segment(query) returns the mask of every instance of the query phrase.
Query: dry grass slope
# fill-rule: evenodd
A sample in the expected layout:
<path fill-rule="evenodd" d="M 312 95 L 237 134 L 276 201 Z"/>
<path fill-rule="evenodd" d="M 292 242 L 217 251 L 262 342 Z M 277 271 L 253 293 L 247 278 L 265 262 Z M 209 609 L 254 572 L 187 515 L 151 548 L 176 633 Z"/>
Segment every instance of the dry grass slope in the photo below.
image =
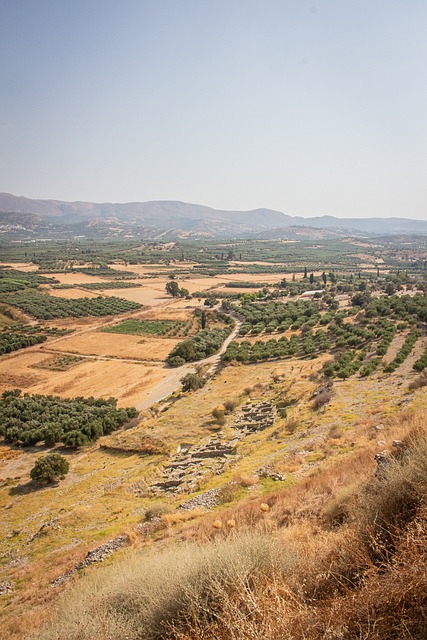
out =
<path fill-rule="evenodd" d="M 190 524 L 185 531 L 186 543 L 162 545 L 155 551 L 140 549 L 129 550 L 125 558 L 78 581 L 66 595 L 55 620 L 36 637 L 48 640 L 88 640 L 92 638 L 142 640 L 177 638 L 181 640 L 303 640 L 370 638 L 376 640 L 399 638 L 422 640 L 427 636 L 427 559 L 424 551 L 427 537 L 427 427 L 424 413 L 407 413 L 389 421 L 389 435 L 404 435 L 398 453 L 375 474 L 370 445 L 331 465 L 295 486 L 262 498 L 252 498 L 220 513 L 219 526 L 217 513 Z"/>

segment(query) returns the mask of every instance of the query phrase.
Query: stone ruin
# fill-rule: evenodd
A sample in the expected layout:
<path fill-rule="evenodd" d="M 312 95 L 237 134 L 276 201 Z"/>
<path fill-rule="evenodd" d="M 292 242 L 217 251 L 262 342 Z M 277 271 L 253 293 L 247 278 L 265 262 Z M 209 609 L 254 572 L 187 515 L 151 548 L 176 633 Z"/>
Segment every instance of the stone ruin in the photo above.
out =
<path fill-rule="evenodd" d="M 277 415 L 276 407 L 269 402 L 262 402 L 257 404 L 248 404 L 242 407 L 234 423 L 234 428 L 238 429 L 248 434 L 265 429 L 273 425 L 276 419 Z"/>
<path fill-rule="evenodd" d="M 234 422 L 230 427 L 231 435 L 228 439 L 224 432 L 219 432 L 197 445 L 181 442 L 176 453 L 162 470 L 162 479 L 150 485 L 149 489 L 155 494 L 190 493 L 197 490 L 203 477 L 209 473 L 219 475 L 231 461 L 237 459 L 237 445 L 245 436 L 273 425 L 276 418 L 276 408 L 267 401 L 256 404 L 247 404 L 236 414 Z M 122 534 L 88 552 L 83 560 L 71 569 L 51 582 L 53 588 L 70 580 L 78 571 L 95 563 L 101 562 L 126 545 L 129 540 L 128 534 Z M 212 488 L 182 503 L 177 509 L 184 511 L 196 508 L 211 509 L 217 504 L 221 488 Z M 135 533 L 146 536 L 157 528 L 162 519 L 155 518 L 149 522 L 142 523 L 136 526 Z M 259 476 L 283 480 L 284 477 L 274 473 L 269 466 L 258 469 Z M 12 583 L 0 583 L 0 593 L 10 593 L 14 590 Z M 43 526 L 40 531 L 35 537 L 44 531 Z"/>
<path fill-rule="evenodd" d="M 225 467 L 237 458 L 237 444 L 247 435 L 265 429 L 273 425 L 277 416 L 276 408 L 269 402 L 249 403 L 242 407 L 235 417 L 232 425 L 230 425 L 231 436 L 229 438 L 221 431 L 197 445 L 182 442 L 178 447 L 177 452 L 162 469 L 162 479 L 151 484 L 149 488 L 154 494 L 191 492 L 197 490 L 202 480 L 207 474 L 218 475 L 224 471 Z"/>

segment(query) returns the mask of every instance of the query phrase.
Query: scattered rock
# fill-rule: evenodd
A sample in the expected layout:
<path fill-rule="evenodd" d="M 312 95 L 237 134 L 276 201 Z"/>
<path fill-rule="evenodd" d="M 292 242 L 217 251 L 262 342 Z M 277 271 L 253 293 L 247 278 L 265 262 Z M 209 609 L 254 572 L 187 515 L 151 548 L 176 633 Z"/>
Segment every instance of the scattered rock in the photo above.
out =
<path fill-rule="evenodd" d="M 8 595 L 14 592 L 14 584 L 11 582 L 0 582 L 0 595 Z"/>
<path fill-rule="evenodd" d="M 77 565 L 72 569 L 55 579 L 51 584 L 52 587 L 60 585 L 67 581 L 78 571 L 95 563 L 101 562 L 110 555 L 124 546 L 128 543 L 129 539 L 127 534 L 122 534 L 88 552 L 85 558 Z"/>
<path fill-rule="evenodd" d="M 47 535 L 48 531 L 53 528 L 56 524 L 58 520 L 57 518 L 54 518 L 49 521 L 45 523 L 43 523 L 36 533 L 35 533 L 28 539 L 28 543 L 32 542 L 36 539 L 41 537 Z"/>
<path fill-rule="evenodd" d="M 222 491 L 218 488 L 214 488 L 200 494 L 181 504 L 177 509 L 185 511 L 197 508 L 201 508 L 209 510 L 215 507 L 218 503 L 219 496 Z"/>
<path fill-rule="evenodd" d="M 276 472 L 270 467 L 272 466 L 263 466 L 265 467 L 261 467 L 255 472 L 258 477 L 263 478 L 268 478 L 272 479 L 276 481 L 284 481 L 286 480 L 286 476 Z"/>

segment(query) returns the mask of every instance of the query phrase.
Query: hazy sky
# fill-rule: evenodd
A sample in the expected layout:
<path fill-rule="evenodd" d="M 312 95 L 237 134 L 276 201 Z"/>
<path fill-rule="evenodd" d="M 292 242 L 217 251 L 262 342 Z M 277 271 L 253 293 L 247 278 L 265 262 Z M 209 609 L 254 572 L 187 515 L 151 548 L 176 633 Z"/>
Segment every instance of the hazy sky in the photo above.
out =
<path fill-rule="evenodd" d="M 182 200 L 225 209 L 273 208 L 293 215 L 389 216 L 427 219 L 427 1 L 421 0 L 0 0 L 0 190 L 33 198 L 124 202 L 160 199 Z"/>

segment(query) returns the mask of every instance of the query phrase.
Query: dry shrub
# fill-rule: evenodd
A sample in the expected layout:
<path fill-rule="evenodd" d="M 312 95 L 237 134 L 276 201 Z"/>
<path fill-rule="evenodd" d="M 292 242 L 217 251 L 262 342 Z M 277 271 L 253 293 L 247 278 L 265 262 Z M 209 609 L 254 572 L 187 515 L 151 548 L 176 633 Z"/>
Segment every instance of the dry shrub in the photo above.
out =
<path fill-rule="evenodd" d="M 425 386 L 427 386 L 427 373 L 423 372 L 425 373 L 422 374 L 416 379 L 409 384 L 408 387 L 409 390 L 412 391 L 416 390 Z"/>
<path fill-rule="evenodd" d="M 341 429 L 337 425 L 333 425 L 329 430 L 328 435 L 329 439 L 336 440 L 341 438 L 343 434 Z"/>
<path fill-rule="evenodd" d="M 159 518 L 172 513 L 172 508 L 169 504 L 165 503 L 158 503 L 152 505 L 145 511 L 144 518 L 145 522 L 149 522 L 155 518 Z"/>
<path fill-rule="evenodd" d="M 229 401 L 225 401 L 223 407 L 224 405 L 225 412 L 229 414 L 233 412 L 239 404 L 237 400 L 227 400 Z"/>
<path fill-rule="evenodd" d="M 242 487 L 250 487 L 256 485 L 259 481 L 259 477 L 256 475 L 242 474 L 240 474 L 235 476 L 234 475 L 233 482 L 241 486 Z"/>
<path fill-rule="evenodd" d="M 162 522 L 166 524 L 166 526 L 171 527 L 175 526 L 175 525 L 193 520 L 205 514 L 205 510 L 200 508 L 196 508 L 188 510 L 184 511 L 177 511 L 170 513 L 163 514 L 161 517 Z"/>
<path fill-rule="evenodd" d="M 326 503 L 323 509 L 323 514 L 327 523 L 333 526 L 340 525 L 349 518 L 351 511 L 350 511 L 352 502 L 355 500 L 360 489 L 360 485 L 357 483 L 346 485 L 337 489 L 331 498 Z"/>
<path fill-rule="evenodd" d="M 245 534 L 225 541 L 221 540 L 203 546 L 189 545 L 164 550 L 160 553 L 146 553 L 136 550 L 129 552 L 127 559 L 110 567 L 100 568 L 88 577 L 81 580 L 68 592 L 56 619 L 36 637 L 45 640 L 92 640 L 97 637 L 106 640 L 151 640 L 177 637 L 177 633 L 190 629 L 194 621 L 206 628 L 210 624 L 221 620 L 224 604 L 227 598 L 232 600 L 237 594 L 252 593 L 258 581 L 265 580 L 267 575 L 286 574 L 291 572 L 294 565 L 294 558 L 285 550 L 279 549 L 278 545 L 262 536 Z"/>
<path fill-rule="evenodd" d="M 226 422 L 225 414 L 225 410 L 223 406 L 215 407 L 212 411 L 212 415 L 214 419 L 218 425 L 223 426 Z"/>
<path fill-rule="evenodd" d="M 242 485 L 240 485 L 235 482 L 231 482 L 222 486 L 218 495 L 218 504 L 225 504 L 233 502 L 241 496 L 242 492 Z"/>
<path fill-rule="evenodd" d="M 373 559 L 380 563 L 388 560 L 395 551 L 395 543 L 396 535 L 412 521 L 421 505 L 427 501 L 427 436 L 422 431 L 414 432 L 402 446 L 407 448 L 399 453 L 398 459 L 390 457 L 389 461 L 382 467 L 376 477 L 367 484 L 355 509 L 354 514 Z"/>
<path fill-rule="evenodd" d="M 427 541 L 427 514 L 425 510 L 414 521 L 406 531 L 400 531 L 395 541 L 396 547 L 392 562 L 386 565 L 379 571 L 372 570 L 366 573 L 362 588 L 349 593 L 343 599 L 334 599 L 328 607 L 318 611 L 318 620 L 313 638 L 340 637 L 348 639 L 357 638 L 369 638 L 369 640 L 387 640 L 394 638 L 401 640 L 424 640 L 427 636 L 427 556 L 425 552 Z"/>
<path fill-rule="evenodd" d="M 285 430 L 288 434 L 293 434 L 299 428 L 300 424 L 300 423 L 298 419 L 288 419 L 284 426 Z"/>
<path fill-rule="evenodd" d="M 318 410 L 330 402 L 332 398 L 333 394 L 331 390 L 329 389 L 328 389 L 323 391 L 317 395 L 316 396 L 313 401 L 313 409 Z"/>

